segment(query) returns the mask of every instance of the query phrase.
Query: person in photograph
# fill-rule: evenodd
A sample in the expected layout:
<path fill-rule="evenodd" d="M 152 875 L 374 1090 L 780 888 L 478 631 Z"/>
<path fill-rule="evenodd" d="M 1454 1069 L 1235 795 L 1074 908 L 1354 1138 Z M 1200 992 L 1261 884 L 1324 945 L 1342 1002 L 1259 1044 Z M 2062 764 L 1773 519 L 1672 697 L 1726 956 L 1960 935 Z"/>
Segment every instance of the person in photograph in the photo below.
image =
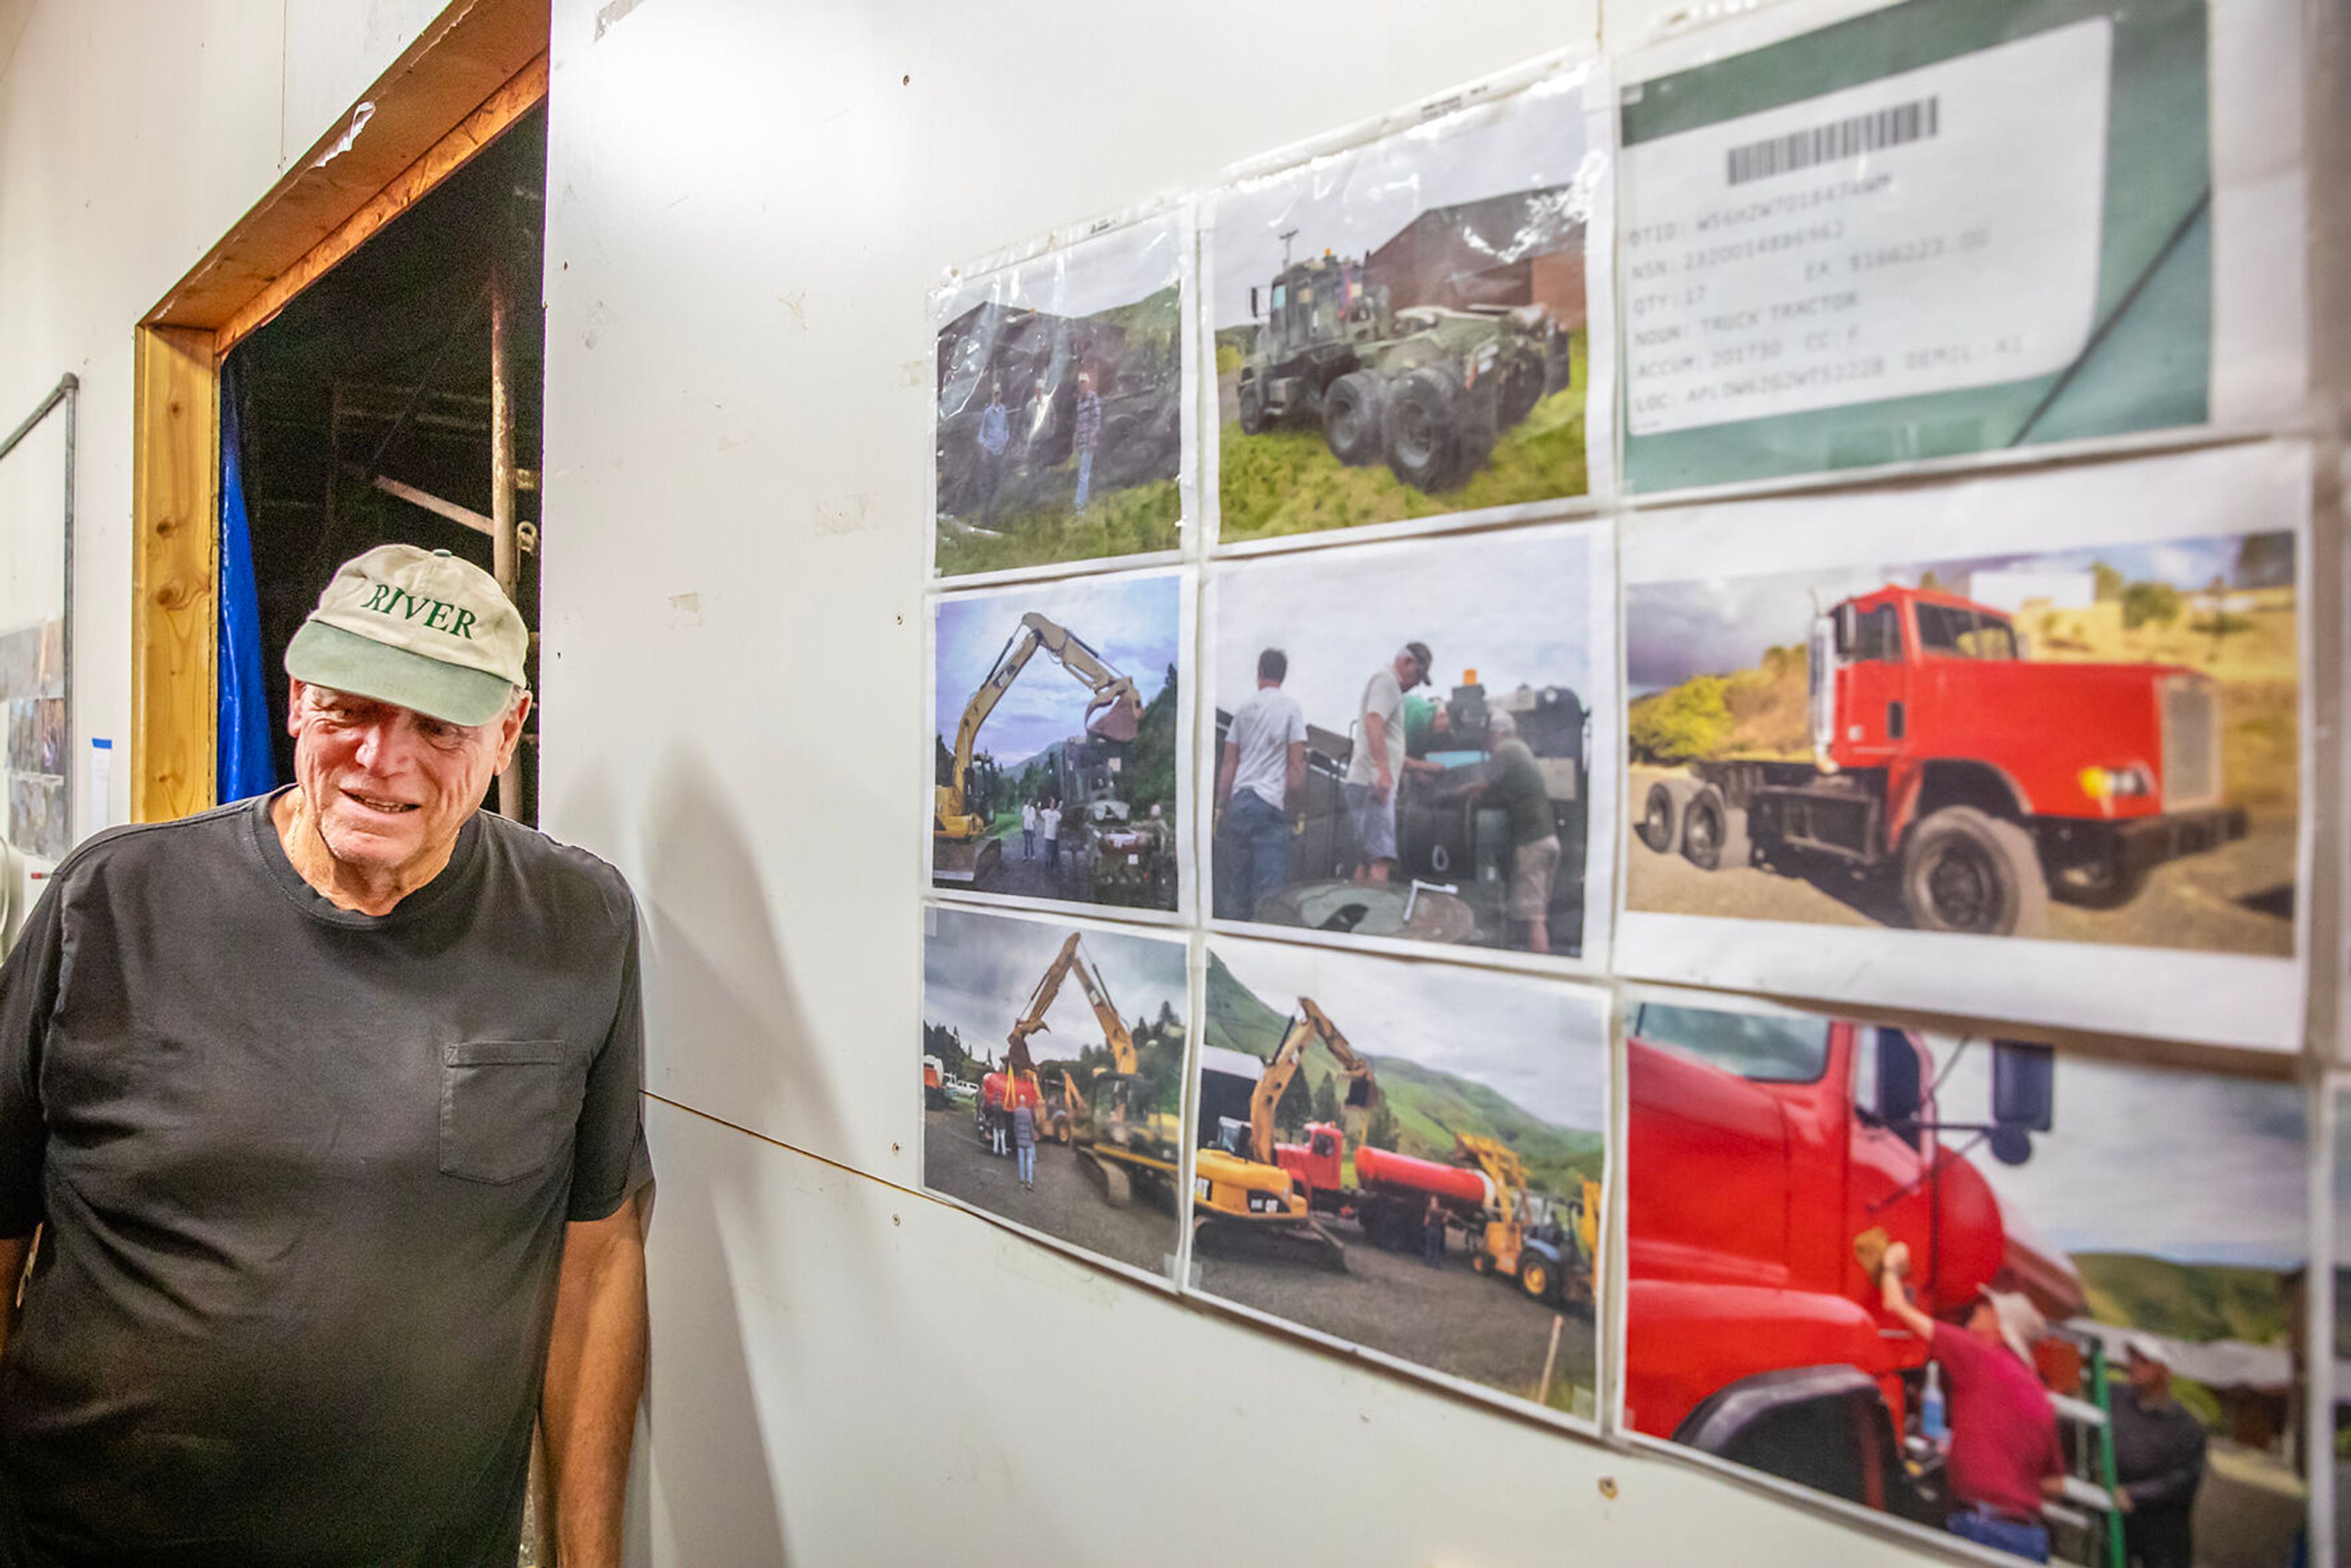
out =
<path fill-rule="evenodd" d="M 1219 812 L 1216 913 L 1219 918 L 1246 920 L 1286 879 L 1289 841 L 1288 804 L 1305 780 L 1306 721 L 1299 703 L 1281 689 L 1289 665 L 1284 651 L 1267 647 L 1258 657 L 1256 691 L 1235 711 L 1220 757 L 1216 801 Z"/>
<path fill-rule="evenodd" d="M 991 382 L 990 400 L 982 412 L 976 438 L 981 455 L 983 500 L 983 525 L 992 525 L 998 495 L 1003 475 L 1005 455 L 1010 440 L 1009 413 L 1004 402 L 1002 383 L 1000 379 Z"/>
<path fill-rule="evenodd" d="M 1355 881 L 1383 886 L 1390 880 L 1396 856 L 1396 789 L 1406 765 L 1404 694 L 1426 682 L 1434 659 L 1426 643 L 1408 642 L 1389 664 L 1375 671 L 1366 685 L 1357 716 L 1357 737 L 1343 785 L 1359 855 Z"/>
<path fill-rule="evenodd" d="M 1547 920 L 1552 881 L 1562 852 L 1547 785 L 1532 751 L 1519 736 L 1514 716 L 1498 709 L 1489 722 L 1493 741 L 1484 781 L 1477 788 L 1486 808 L 1504 812 L 1511 854 L 1505 914 L 1510 925 L 1506 945 L 1531 953 L 1547 954 L 1551 951 Z"/>
<path fill-rule="evenodd" d="M 1021 815 L 1023 841 L 1022 857 L 1024 861 L 1033 860 L 1040 814 L 1036 800 L 1032 798 L 1023 802 Z"/>
<path fill-rule="evenodd" d="M 1057 875 L 1059 871 L 1059 838 L 1062 814 L 1058 797 L 1048 799 L 1045 805 L 1039 814 L 1039 824 L 1043 841 L 1044 856 L 1050 870 Z"/>
<path fill-rule="evenodd" d="M 1074 415 L 1073 442 L 1077 455 L 1077 479 L 1073 509 L 1081 515 L 1086 509 L 1090 493 L 1091 471 L 1102 424 L 1102 401 L 1095 389 L 1094 374 L 1091 369 L 1081 371 Z"/>
<path fill-rule="evenodd" d="M 1018 1178 L 1024 1188 L 1033 1190 L 1036 1152 L 1036 1120 L 1032 1106 L 1017 1097 L 1012 1114 L 1012 1135 L 1018 1161 Z"/>
<path fill-rule="evenodd" d="M 2111 1415 L 2116 1478 L 2115 1501 L 2122 1515 L 2127 1561 L 2137 1568 L 2189 1568 L 2193 1562 L 2191 1527 L 2194 1500 L 2205 1469 L 2207 1437 L 2201 1422 L 2172 1397 L 2172 1372 L 2164 1345 L 2148 1335 L 2134 1333 L 2126 1343 L 2127 1388 L 2113 1401 Z"/>
<path fill-rule="evenodd" d="M 1910 1301 L 1906 1288 L 1910 1255 L 1906 1242 L 1889 1246 L 1881 1263 L 1880 1283 L 1883 1309 L 1927 1344 L 1930 1355 L 1941 1367 L 1949 1401 L 1950 1433 L 1945 1472 L 1951 1498 L 1962 1507 L 1949 1517 L 1945 1527 L 1954 1535 L 2039 1563 L 2047 1563 L 2051 1540 L 2039 1514 L 2043 1499 L 2061 1491 L 2064 1465 L 2053 1406 L 2032 1365 L 2032 1345 L 2047 1332 L 2042 1314 L 2022 1295 L 1984 1289 L 1963 1328 L 1935 1320 Z"/>
<path fill-rule="evenodd" d="M 1445 1260 L 1447 1217 L 1440 1200 L 1433 1194 L 1427 1197 L 1424 1211 L 1422 1235 L 1424 1264 L 1431 1268 L 1441 1268 Z"/>

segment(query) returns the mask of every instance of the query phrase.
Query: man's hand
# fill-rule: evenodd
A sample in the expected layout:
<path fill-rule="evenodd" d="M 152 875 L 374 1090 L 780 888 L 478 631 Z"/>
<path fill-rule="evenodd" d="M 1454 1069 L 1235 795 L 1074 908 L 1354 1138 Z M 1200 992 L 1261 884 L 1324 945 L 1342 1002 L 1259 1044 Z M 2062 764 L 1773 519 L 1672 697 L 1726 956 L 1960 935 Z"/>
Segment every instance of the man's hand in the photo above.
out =
<path fill-rule="evenodd" d="M 623 1505 L 637 1404 L 643 1386 L 648 1333 L 644 1257 L 638 1202 L 629 1200 L 605 1219 L 567 1225 L 540 1412 L 554 1501 L 554 1530 L 559 1561 L 569 1568 L 618 1568 Z"/>
<path fill-rule="evenodd" d="M 1393 792 L 1393 782 L 1385 772 L 1382 771 L 1375 777 L 1372 789 L 1372 799 L 1377 803 L 1385 803 Z"/>
<path fill-rule="evenodd" d="M 2118 1485 L 2112 1490 L 2115 1504 L 2119 1512 L 2128 1514 L 2134 1511 L 2135 1504 L 2130 1493 L 2125 1487 Z"/>

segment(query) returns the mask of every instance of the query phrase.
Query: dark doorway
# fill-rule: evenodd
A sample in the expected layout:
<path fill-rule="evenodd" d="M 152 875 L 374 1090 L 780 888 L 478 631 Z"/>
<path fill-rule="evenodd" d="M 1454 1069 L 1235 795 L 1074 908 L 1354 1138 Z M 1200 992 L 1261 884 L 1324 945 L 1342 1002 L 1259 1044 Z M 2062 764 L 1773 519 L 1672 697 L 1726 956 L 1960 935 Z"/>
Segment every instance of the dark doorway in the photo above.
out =
<path fill-rule="evenodd" d="M 301 293 L 227 356 L 223 392 L 233 403 L 260 614 L 259 643 L 277 781 L 292 779 L 292 740 L 283 732 L 288 685 L 281 663 L 286 646 L 340 563 L 381 543 L 404 543 L 450 551 L 492 570 L 495 543 L 486 529 L 498 508 L 493 462 L 493 312 L 502 307 L 504 379 L 512 413 L 515 518 L 520 546 L 514 596 L 533 635 L 529 674 L 537 691 L 539 579 L 538 479 L 542 439 L 543 320 L 541 296 L 546 117 L 542 105 Z M 517 757 L 509 809 L 521 821 L 537 822 L 538 716 L 534 710 Z"/>

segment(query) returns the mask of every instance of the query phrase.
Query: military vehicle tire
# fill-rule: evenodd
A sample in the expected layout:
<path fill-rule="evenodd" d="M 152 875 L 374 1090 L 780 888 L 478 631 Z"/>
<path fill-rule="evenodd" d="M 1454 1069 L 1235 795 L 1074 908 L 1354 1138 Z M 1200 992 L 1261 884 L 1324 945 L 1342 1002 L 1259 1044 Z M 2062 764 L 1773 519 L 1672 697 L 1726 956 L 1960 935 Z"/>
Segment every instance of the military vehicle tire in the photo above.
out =
<path fill-rule="evenodd" d="M 1544 394 L 1545 377 L 1542 366 L 1538 362 L 1521 366 L 1514 363 L 1503 373 L 1497 393 L 1497 423 L 1499 429 L 1511 429 L 1525 420 Z"/>
<path fill-rule="evenodd" d="M 1267 428 L 1268 421 L 1263 404 L 1261 389 L 1256 379 L 1244 373 L 1239 379 L 1237 394 L 1238 423 L 1243 434 L 1252 435 L 1260 434 Z"/>
<path fill-rule="evenodd" d="M 1645 799 L 1643 812 L 1635 830 L 1644 844 L 1655 852 L 1664 854 L 1675 852 L 1681 843 L 1684 823 L 1684 813 L 1689 792 L 1686 780 L 1661 780 L 1652 784 Z"/>
<path fill-rule="evenodd" d="M 1384 455 L 1400 481 L 1427 494 L 1450 488 L 1462 477 L 1459 390 L 1450 376 L 1426 365 L 1406 374 L 1389 391 L 1384 412 Z"/>
<path fill-rule="evenodd" d="M 1750 859 L 1745 813 L 1729 807 L 1719 789 L 1709 783 L 1699 789 L 1684 805 L 1680 850 L 1685 858 L 1703 871 L 1714 871 L 1723 866 L 1745 867 Z"/>
<path fill-rule="evenodd" d="M 1371 374 L 1359 371 L 1340 376 L 1325 390 L 1323 408 L 1325 437 L 1332 453 L 1343 465 L 1363 465 L 1376 462 L 1382 456 L 1383 424 L 1379 382 Z"/>
<path fill-rule="evenodd" d="M 1914 926 L 1919 930 L 1984 935 L 2039 936 L 2046 926 L 2048 897 L 2046 880 L 2031 834 L 2021 826 L 1971 807 L 1952 805 L 1935 811 L 1913 827 L 1902 850 L 1900 883 L 1903 905 Z"/>

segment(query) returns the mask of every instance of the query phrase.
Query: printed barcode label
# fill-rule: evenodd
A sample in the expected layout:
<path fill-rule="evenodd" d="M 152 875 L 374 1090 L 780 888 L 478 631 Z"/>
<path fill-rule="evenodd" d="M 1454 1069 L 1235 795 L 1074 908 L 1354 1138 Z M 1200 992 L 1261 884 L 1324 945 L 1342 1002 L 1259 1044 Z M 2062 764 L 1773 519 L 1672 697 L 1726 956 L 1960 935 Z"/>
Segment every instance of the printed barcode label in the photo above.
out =
<path fill-rule="evenodd" d="M 1933 137 L 1938 133 L 1939 98 L 1930 97 L 1729 150 L 1727 155 L 1729 184 L 1735 185 Z"/>

